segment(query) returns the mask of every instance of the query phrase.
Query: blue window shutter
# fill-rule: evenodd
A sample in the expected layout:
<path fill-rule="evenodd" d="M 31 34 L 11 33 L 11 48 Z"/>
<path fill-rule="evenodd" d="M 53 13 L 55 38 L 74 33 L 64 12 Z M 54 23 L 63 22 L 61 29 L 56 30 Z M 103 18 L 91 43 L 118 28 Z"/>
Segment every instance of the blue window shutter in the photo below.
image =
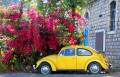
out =
<path fill-rule="evenodd" d="M 84 45 L 87 46 L 88 42 L 88 29 L 85 29 L 85 40 Z"/>

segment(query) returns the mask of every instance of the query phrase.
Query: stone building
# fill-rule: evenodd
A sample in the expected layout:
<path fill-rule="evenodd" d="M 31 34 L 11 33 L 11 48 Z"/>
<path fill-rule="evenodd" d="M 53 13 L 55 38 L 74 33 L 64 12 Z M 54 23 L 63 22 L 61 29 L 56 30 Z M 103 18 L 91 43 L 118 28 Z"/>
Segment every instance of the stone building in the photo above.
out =
<path fill-rule="evenodd" d="M 88 38 L 87 45 L 94 48 L 99 51 L 102 52 L 103 55 L 108 58 L 109 63 L 113 64 L 113 67 L 120 67 L 120 0 L 91 0 L 91 2 L 90 2 L 88 7 L 83 10 L 83 16 L 87 18 L 89 22 L 88 27 Z"/>

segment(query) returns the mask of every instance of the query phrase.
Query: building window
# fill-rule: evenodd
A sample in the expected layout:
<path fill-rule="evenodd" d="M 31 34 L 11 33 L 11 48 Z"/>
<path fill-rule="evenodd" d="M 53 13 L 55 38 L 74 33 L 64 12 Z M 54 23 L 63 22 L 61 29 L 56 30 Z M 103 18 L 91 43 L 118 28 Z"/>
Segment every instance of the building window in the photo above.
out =
<path fill-rule="evenodd" d="M 115 29 L 115 19 L 116 7 L 116 2 L 114 1 L 112 1 L 110 5 L 110 31 L 114 31 Z"/>
<path fill-rule="evenodd" d="M 87 11 L 85 15 L 85 16 L 87 20 L 89 20 L 89 16 Z"/>
<path fill-rule="evenodd" d="M 98 30 L 96 31 L 95 32 L 95 49 L 100 52 L 104 52 L 105 50 L 105 30 Z"/>

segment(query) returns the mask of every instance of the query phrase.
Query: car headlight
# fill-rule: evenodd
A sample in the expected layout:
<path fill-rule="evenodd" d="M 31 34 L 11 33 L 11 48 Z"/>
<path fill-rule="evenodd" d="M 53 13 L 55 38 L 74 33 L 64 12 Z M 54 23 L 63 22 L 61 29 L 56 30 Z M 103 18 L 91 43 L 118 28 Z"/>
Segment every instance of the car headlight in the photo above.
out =
<path fill-rule="evenodd" d="M 33 67 L 34 71 L 36 68 L 34 64 Z"/>

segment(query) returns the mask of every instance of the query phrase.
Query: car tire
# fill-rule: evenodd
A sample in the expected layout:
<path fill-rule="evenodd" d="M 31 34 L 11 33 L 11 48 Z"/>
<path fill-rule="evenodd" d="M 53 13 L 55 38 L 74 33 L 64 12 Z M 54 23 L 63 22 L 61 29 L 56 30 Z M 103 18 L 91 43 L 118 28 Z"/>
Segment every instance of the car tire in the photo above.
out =
<path fill-rule="evenodd" d="M 90 63 L 88 67 L 88 70 L 90 74 L 97 74 L 101 73 L 102 68 L 100 64 L 95 62 L 94 63 Z"/>
<path fill-rule="evenodd" d="M 50 64 L 46 63 L 42 63 L 39 67 L 39 71 L 38 69 L 39 73 L 39 74 L 43 74 L 48 75 L 46 74 L 51 74 L 52 70 Z"/>

